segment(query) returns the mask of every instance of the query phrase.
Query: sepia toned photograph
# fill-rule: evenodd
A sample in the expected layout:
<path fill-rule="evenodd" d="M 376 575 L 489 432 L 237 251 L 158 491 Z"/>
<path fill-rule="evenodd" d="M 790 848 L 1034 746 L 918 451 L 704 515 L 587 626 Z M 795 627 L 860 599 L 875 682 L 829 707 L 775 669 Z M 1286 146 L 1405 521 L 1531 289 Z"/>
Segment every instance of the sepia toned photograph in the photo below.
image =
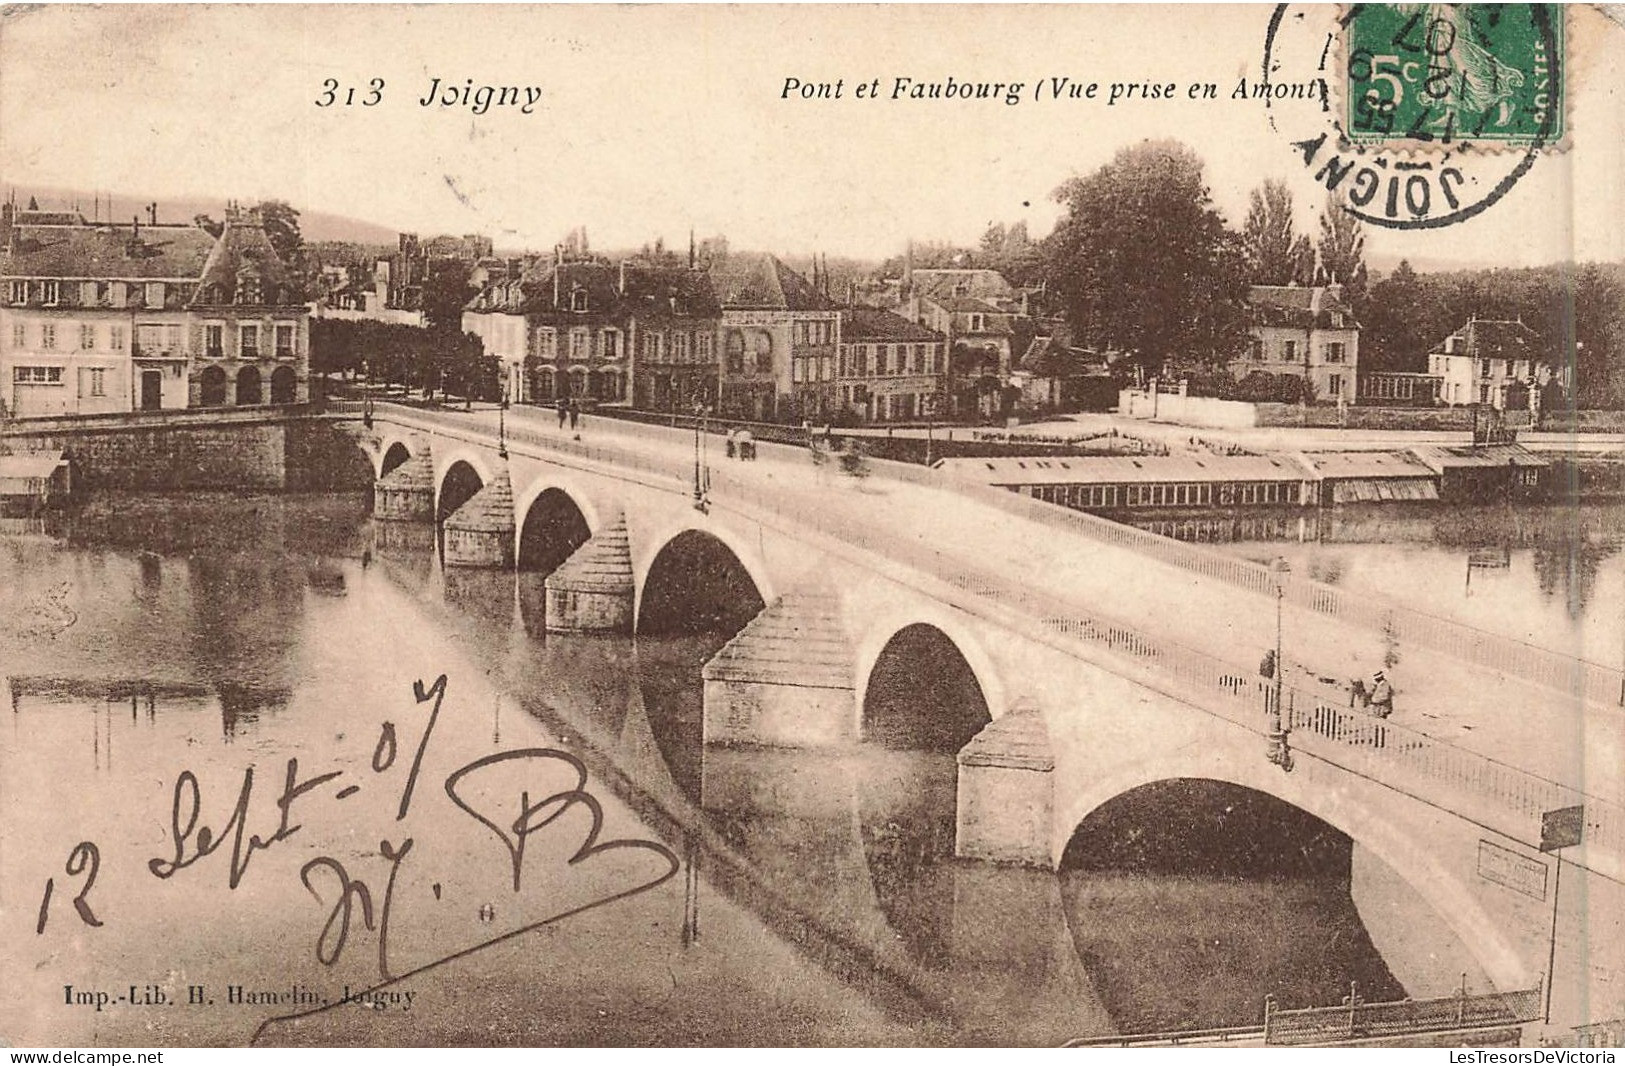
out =
<path fill-rule="evenodd" d="M 13 1048 L 620 1047 L 1099 1047 L 1617 1048 L 1625 1037 L 1625 24 L 1618 5 L 165 5 L 0 4 L 0 605 L 0 1043 Z"/>

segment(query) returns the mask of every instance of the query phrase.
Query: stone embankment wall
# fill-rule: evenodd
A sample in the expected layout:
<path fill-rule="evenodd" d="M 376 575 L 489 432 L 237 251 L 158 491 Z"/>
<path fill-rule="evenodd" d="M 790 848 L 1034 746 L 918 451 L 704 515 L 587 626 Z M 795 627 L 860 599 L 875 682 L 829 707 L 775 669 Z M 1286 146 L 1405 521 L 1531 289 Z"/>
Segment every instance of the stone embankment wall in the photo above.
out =
<path fill-rule="evenodd" d="M 366 489 L 371 483 L 371 469 L 354 436 L 344 426 L 322 419 L 282 413 L 242 417 L 216 413 L 210 418 L 168 413 L 107 418 L 63 418 L 13 423 L 0 439 L 11 450 L 61 450 L 72 463 L 74 491 L 105 489 L 147 491 L 203 490 L 300 491 L 342 491 Z"/>

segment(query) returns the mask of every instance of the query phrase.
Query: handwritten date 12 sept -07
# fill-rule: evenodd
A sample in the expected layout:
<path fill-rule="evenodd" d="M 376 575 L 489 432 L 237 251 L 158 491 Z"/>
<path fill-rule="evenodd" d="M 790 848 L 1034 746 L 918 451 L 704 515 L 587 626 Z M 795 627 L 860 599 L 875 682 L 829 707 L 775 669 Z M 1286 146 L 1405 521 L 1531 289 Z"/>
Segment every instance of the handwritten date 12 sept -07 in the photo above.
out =
<path fill-rule="evenodd" d="M 627 839 L 599 841 L 603 818 L 601 803 L 587 791 L 586 767 L 572 754 L 554 749 L 530 748 L 491 754 L 458 768 L 445 779 L 444 790 L 453 804 L 499 838 L 510 862 L 514 892 L 521 891 L 525 841 L 577 806 L 587 809 L 591 822 L 580 844 L 566 862 L 572 865 L 612 849 L 645 849 L 664 858 L 667 871 L 637 890 L 651 888 L 675 874 L 679 862 L 670 850 L 655 841 Z M 245 768 L 231 814 L 219 828 L 202 823 L 203 788 L 191 769 L 177 775 L 172 792 L 170 852 L 146 863 L 151 876 L 167 881 L 230 845 L 227 884 L 233 891 L 241 884 L 256 853 L 269 850 L 299 833 L 304 823 L 295 817 L 295 804 L 345 776 L 341 769 L 301 778 L 297 756 L 286 762 L 281 791 L 275 803 L 279 818 L 269 835 L 248 832 L 249 812 L 255 784 L 254 768 Z M 388 931 L 398 873 L 415 845 L 412 836 L 380 840 L 378 853 L 388 866 L 387 880 L 380 900 L 366 881 L 352 875 L 339 860 L 322 854 L 307 861 L 299 872 L 304 887 L 321 902 L 318 880 L 329 880 L 336 891 L 316 943 L 316 955 L 323 964 L 332 965 L 341 957 L 357 910 L 362 926 L 378 933 L 378 970 L 383 981 L 393 979 L 389 962 Z M 520 794 L 519 815 L 507 824 L 480 811 L 459 793 L 458 785 L 496 767 L 516 764 L 542 768 L 561 765 L 574 775 L 574 783 L 533 803 L 528 793 Z M 413 683 L 417 703 L 433 703 L 399 792 L 394 821 L 402 822 L 410 812 L 425 754 L 436 727 L 448 683 L 444 674 L 426 689 L 421 681 Z M 81 921 L 94 928 L 104 924 L 88 902 L 100 865 L 100 852 L 93 841 L 82 841 L 69 852 L 66 874 L 84 879 L 72 903 Z M 369 765 L 380 776 L 393 769 L 401 748 L 394 723 L 383 722 Z M 56 882 L 50 877 L 45 884 L 35 932 L 46 931 Z M 353 783 L 334 789 L 333 798 L 341 801 L 361 792 L 361 785 Z M 601 902 L 628 895 L 623 891 Z"/>

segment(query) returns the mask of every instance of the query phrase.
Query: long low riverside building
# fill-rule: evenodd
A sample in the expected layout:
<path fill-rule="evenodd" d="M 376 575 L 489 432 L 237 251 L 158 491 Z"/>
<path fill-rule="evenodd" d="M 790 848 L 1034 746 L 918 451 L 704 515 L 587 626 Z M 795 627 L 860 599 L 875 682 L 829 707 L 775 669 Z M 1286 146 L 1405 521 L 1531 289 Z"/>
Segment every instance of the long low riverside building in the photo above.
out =
<path fill-rule="evenodd" d="M 1491 499 L 1509 495 L 1539 495 L 1549 463 L 1516 444 L 1453 448 L 1427 447 L 1402 451 L 1306 452 L 1271 455 L 1209 455 L 958 458 L 941 460 L 935 466 L 959 481 L 997 486 L 1074 509 L 1103 512 L 1251 507 L 1324 506 L 1353 503 Z"/>
<path fill-rule="evenodd" d="M 1316 502 L 1318 476 L 1298 458 L 1283 456 L 1216 456 L 1173 455 L 1034 458 L 968 458 L 943 460 L 934 465 L 958 480 L 999 486 L 1046 501 L 1081 510 L 1102 511 L 1154 508 L 1308 505 Z"/>

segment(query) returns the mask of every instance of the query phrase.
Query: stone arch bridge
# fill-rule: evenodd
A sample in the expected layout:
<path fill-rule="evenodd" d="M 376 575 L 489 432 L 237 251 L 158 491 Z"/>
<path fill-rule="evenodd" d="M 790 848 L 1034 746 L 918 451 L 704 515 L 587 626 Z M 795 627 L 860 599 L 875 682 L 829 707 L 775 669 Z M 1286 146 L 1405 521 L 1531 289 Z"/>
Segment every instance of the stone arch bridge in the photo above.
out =
<path fill-rule="evenodd" d="M 876 534 L 865 517 L 912 507 L 931 471 L 849 480 L 807 462 L 804 452 L 763 445 L 763 463 L 725 463 L 698 434 L 628 425 L 583 441 L 539 424 L 512 426 L 500 437 L 488 423 L 382 405 L 360 438 L 376 472 L 375 515 L 383 529 L 433 525 L 444 566 L 544 570 L 548 631 L 646 633 L 701 615 L 738 633 L 703 667 L 705 744 L 836 748 L 892 729 L 903 689 L 931 690 L 937 739 L 958 749 L 956 853 L 967 858 L 1058 868 L 1075 833 L 1113 800 L 1155 783 L 1199 778 L 1267 794 L 1320 819 L 1352 841 L 1351 891 L 1373 939 L 1411 995 L 1445 994 L 1467 980 L 1481 990 L 1526 988 L 1545 980 L 1555 954 L 1554 1019 L 1592 1020 L 1621 994 L 1619 825 L 1610 806 L 1501 763 L 1289 690 L 1283 704 L 1252 667 L 1223 662 L 1113 619 L 1110 605 L 1063 602 L 1001 578 L 997 562 L 956 554 L 951 544 Z M 1584 803 L 1587 841 L 1566 852 L 1559 897 L 1556 857 L 1540 850 L 1543 812 Z M 1290 731 L 1291 772 L 1266 757 L 1277 708 Z"/>

